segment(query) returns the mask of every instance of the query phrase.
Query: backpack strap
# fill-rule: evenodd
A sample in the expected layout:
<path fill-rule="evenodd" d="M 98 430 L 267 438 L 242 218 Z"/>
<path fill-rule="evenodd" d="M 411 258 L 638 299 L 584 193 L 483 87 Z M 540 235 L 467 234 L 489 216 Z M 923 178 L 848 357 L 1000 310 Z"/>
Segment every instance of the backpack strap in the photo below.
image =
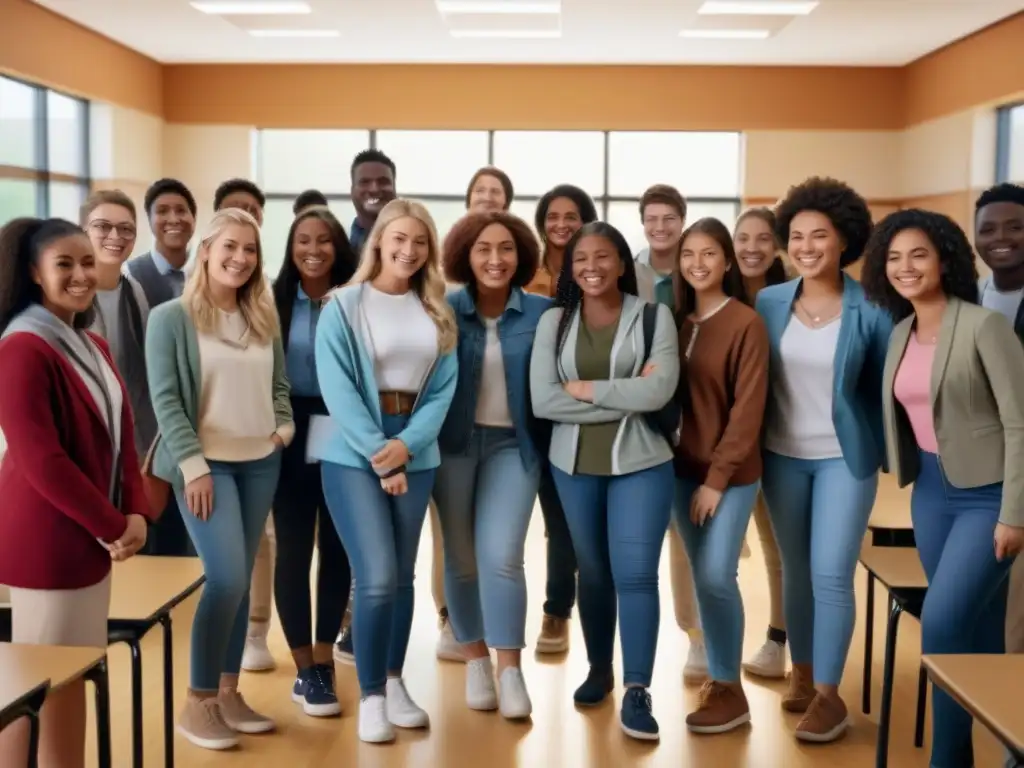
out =
<path fill-rule="evenodd" d="M 647 364 L 652 350 L 657 321 L 657 316 L 658 306 L 655 304 L 645 303 L 643 309 L 642 321 L 644 344 L 644 354 L 641 369 Z"/>

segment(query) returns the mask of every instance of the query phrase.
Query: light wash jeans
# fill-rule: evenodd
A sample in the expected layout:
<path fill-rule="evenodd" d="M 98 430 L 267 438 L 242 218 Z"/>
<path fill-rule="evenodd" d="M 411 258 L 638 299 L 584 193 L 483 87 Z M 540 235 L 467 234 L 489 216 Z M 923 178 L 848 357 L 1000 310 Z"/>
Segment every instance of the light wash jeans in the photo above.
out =
<path fill-rule="evenodd" d="M 590 665 L 596 669 L 610 669 L 613 661 L 617 603 L 624 669 L 623 681 L 625 685 L 651 686 L 660 620 L 659 575 L 660 555 L 670 518 L 674 488 L 674 475 L 671 461 L 642 471 L 616 476 L 570 475 L 553 466 L 552 473 L 567 519 L 579 567 L 579 611 Z"/>
<path fill-rule="evenodd" d="M 408 492 L 399 496 L 391 496 L 384 491 L 377 475 L 372 471 L 322 461 L 321 469 L 324 492 L 331 517 L 349 557 L 355 582 L 355 594 L 352 615 L 352 639 L 358 679 L 363 697 L 384 692 L 388 673 L 400 673 L 404 665 L 412 623 L 414 604 L 413 579 L 420 538 L 435 474 L 434 469 L 408 473 Z M 385 436 L 398 434 L 407 422 L 407 416 L 384 416 L 383 423 Z"/>
<path fill-rule="evenodd" d="M 205 522 L 188 510 L 183 487 L 174 488 L 182 519 L 204 568 L 206 579 L 196 610 L 191 629 L 190 687 L 196 691 L 217 691 L 221 674 L 239 675 L 249 617 L 249 590 L 256 554 L 271 508 L 280 473 L 281 453 L 275 452 L 264 459 L 246 462 L 209 461 L 213 482 L 213 511 Z"/>
<path fill-rule="evenodd" d="M 701 484 L 691 479 L 676 478 L 674 512 L 675 523 L 681 534 L 691 563 L 711 679 L 722 682 L 740 681 L 744 627 L 744 610 L 738 583 L 738 565 L 743 543 L 759 488 L 759 483 L 726 488 L 713 517 L 699 527 L 690 521 L 690 501 Z"/>
<path fill-rule="evenodd" d="M 784 607 L 793 664 L 812 664 L 815 684 L 838 685 L 842 678 L 855 624 L 854 574 L 878 486 L 877 473 L 861 481 L 854 477 L 842 458 L 812 460 L 792 458 L 765 451 L 762 486 L 783 563 Z"/>
<path fill-rule="evenodd" d="M 467 456 L 444 456 L 435 478 L 434 495 L 443 535 L 445 558 L 445 594 L 448 600 L 449 616 L 456 639 L 462 644 L 484 639 L 489 647 L 499 649 L 519 649 L 524 648 L 527 594 L 524 566 L 525 542 L 540 477 L 540 464 L 529 471 L 524 469 L 514 429 L 478 426 L 474 430 Z"/>

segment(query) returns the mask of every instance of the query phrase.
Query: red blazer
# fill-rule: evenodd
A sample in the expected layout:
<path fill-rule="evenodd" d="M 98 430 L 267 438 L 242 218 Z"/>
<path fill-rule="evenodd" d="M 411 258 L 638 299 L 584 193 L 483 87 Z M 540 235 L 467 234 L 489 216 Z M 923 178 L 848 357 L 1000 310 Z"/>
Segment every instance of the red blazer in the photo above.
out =
<path fill-rule="evenodd" d="M 29 589 L 77 589 L 93 585 L 104 579 L 111 567 L 110 553 L 96 540 L 116 541 L 126 530 L 126 514 L 150 515 L 143 488 L 134 440 L 133 420 L 124 383 L 118 375 L 123 401 L 121 435 L 122 510 L 115 508 L 108 499 L 108 485 L 113 457 L 104 418 L 79 372 L 45 340 L 29 332 L 18 332 L 0 341 L 0 425 L 9 446 L 0 464 L 0 584 Z M 90 334 L 115 372 L 109 349 L 103 338 Z"/>

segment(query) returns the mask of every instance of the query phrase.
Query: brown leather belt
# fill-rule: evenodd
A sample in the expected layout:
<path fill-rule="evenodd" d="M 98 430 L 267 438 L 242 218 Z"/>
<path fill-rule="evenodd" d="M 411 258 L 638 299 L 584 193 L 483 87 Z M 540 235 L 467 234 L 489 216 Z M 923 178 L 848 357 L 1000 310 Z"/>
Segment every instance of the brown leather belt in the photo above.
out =
<path fill-rule="evenodd" d="M 380 406 L 382 414 L 390 416 L 409 415 L 413 409 L 417 395 L 417 393 L 404 392 L 398 391 L 380 391 L 379 396 Z"/>

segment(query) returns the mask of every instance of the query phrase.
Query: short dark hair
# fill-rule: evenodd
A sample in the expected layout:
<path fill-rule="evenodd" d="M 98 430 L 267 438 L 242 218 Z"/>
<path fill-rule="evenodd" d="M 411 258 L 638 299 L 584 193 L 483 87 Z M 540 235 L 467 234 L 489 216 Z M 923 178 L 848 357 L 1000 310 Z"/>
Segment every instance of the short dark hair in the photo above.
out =
<path fill-rule="evenodd" d="M 988 205 L 996 203 L 1010 203 L 1024 206 L 1024 186 L 1006 182 L 995 185 L 983 191 L 976 201 L 975 206 L 975 212 Z"/>
<path fill-rule="evenodd" d="M 75 223 L 59 218 L 42 219 L 31 217 L 11 219 L 0 230 L 0 332 L 6 329 L 13 319 L 32 304 L 42 303 L 42 290 L 32 277 L 32 269 L 47 246 L 56 240 L 76 235 L 85 236 L 84 230 Z M 94 310 L 91 306 L 88 311 L 75 315 L 74 328 L 87 328 L 93 323 Z"/>
<path fill-rule="evenodd" d="M 147 216 L 151 216 L 156 199 L 165 194 L 176 194 L 181 196 L 185 201 L 193 217 L 197 215 L 197 204 L 194 196 L 185 184 L 179 180 L 171 178 L 163 178 L 153 183 L 147 190 L 144 199 L 144 206 Z"/>
<path fill-rule="evenodd" d="M 254 183 L 248 180 L 240 178 L 234 178 L 221 183 L 216 190 L 214 196 L 214 210 L 219 210 L 221 207 L 225 198 L 234 193 L 239 192 L 243 192 L 248 194 L 255 198 L 261 209 L 266 207 L 266 197 L 262 190 Z"/>
<path fill-rule="evenodd" d="M 571 200 L 578 210 L 581 220 L 584 225 L 597 221 L 598 217 L 596 207 L 592 199 L 585 191 L 578 187 L 570 184 L 559 184 L 544 194 L 538 202 L 535 214 L 535 226 L 538 234 L 542 241 L 545 241 L 545 223 L 549 207 L 555 199 L 564 198 Z"/>
<path fill-rule="evenodd" d="M 886 265 L 892 240 L 902 231 L 916 229 L 924 233 L 937 252 L 941 271 L 941 287 L 944 294 L 974 304 L 978 303 L 978 276 L 973 249 L 966 234 L 951 218 L 939 213 L 918 209 L 904 209 L 888 215 L 877 226 L 866 247 L 861 282 L 868 298 L 887 312 L 898 322 L 913 313 L 912 305 L 893 288 L 886 274 Z"/>
<path fill-rule="evenodd" d="M 85 226 L 90 215 L 100 205 L 109 204 L 119 206 L 129 211 L 134 222 L 137 218 L 136 206 L 129 196 L 120 189 L 98 190 L 89 195 L 80 207 L 79 212 L 80 225 Z"/>
<path fill-rule="evenodd" d="M 504 226 L 510 233 L 516 249 L 517 267 L 511 281 L 512 287 L 522 287 L 532 280 L 540 261 L 538 241 L 528 224 L 519 217 L 504 211 L 467 214 L 454 225 L 445 238 L 442 250 L 442 260 L 445 276 L 449 281 L 475 287 L 475 278 L 470 265 L 470 255 L 473 247 L 485 228 L 493 224 Z"/>
<path fill-rule="evenodd" d="M 469 206 L 473 189 L 480 177 L 485 176 L 490 176 L 498 180 L 504 191 L 505 197 L 505 210 L 507 210 L 513 201 L 514 197 L 514 188 L 511 180 L 507 174 L 496 167 L 490 166 L 486 166 L 476 171 L 471 178 L 467 187 L 465 202 L 467 207 Z"/>
<path fill-rule="evenodd" d="M 642 220 L 647 206 L 651 204 L 664 204 L 673 207 L 679 214 L 681 218 L 685 219 L 687 211 L 687 204 L 684 197 L 677 188 L 664 184 L 655 184 L 647 189 L 641 197 L 639 204 L 639 212 Z"/>
<path fill-rule="evenodd" d="M 872 217 L 865 199 L 844 182 L 832 178 L 816 176 L 790 188 L 775 210 L 777 222 L 776 231 L 781 243 L 788 243 L 791 223 L 798 214 L 805 211 L 816 211 L 825 215 L 844 241 L 845 247 L 840 256 L 840 270 L 857 261 L 861 256 L 872 231 Z"/>
<path fill-rule="evenodd" d="M 303 209 L 313 206 L 328 206 L 328 201 L 325 195 L 317 189 L 308 189 L 299 194 L 295 199 L 293 206 L 293 214 L 297 216 Z"/>
<path fill-rule="evenodd" d="M 733 239 L 728 227 L 718 219 L 713 217 L 706 217 L 698 220 L 683 231 L 680 240 L 680 257 L 686 240 L 692 234 L 703 234 L 713 239 L 722 250 L 728 267 L 723 279 L 722 289 L 726 296 L 735 298 L 745 304 L 749 304 L 744 285 L 742 274 L 739 269 Z M 696 292 L 682 276 L 678 261 L 673 266 L 672 276 L 677 323 L 681 326 L 683 320 L 696 310 Z"/>
<path fill-rule="evenodd" d="M 388 167 L 391 171 L 393 177 L 397 178 L 397 173 L 395 164 L 385 153 L 378 149 L 367 149 L 358 153 L 353 159 L 350 170 L 350 176 L 352 181 L 354 181 L 357 167 L 366 163 L 380 163 Z"/>

